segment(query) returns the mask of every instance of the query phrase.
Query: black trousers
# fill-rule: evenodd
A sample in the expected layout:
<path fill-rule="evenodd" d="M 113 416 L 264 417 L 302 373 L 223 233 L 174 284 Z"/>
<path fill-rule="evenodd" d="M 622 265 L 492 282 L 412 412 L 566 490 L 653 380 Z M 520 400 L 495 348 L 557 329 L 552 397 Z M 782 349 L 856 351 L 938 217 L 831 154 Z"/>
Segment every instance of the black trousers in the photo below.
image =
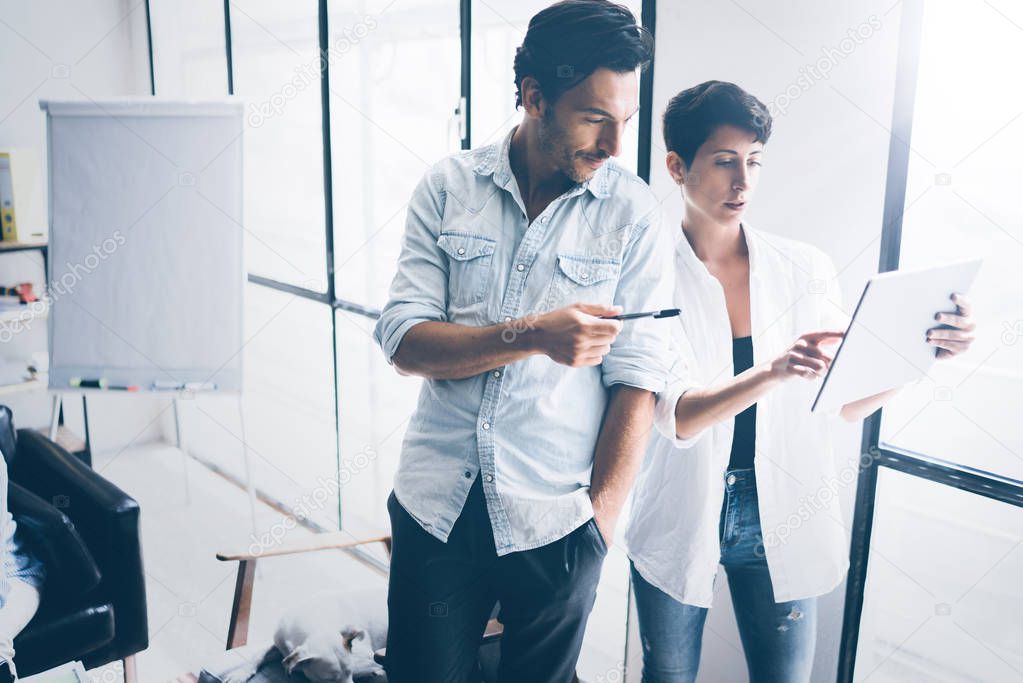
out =
<path fill-rule="evenodd" d="M 478 681 L 477 656 L 484 628 L 497 603 L 501 603 L 498 617 L 504 626 L 498 675 L 500 683 L 568 683 L 572 682 L 588 616 L 594 603 L 600 569 L 608 549 L 593 519 L 564 537 L 540 548 L 497 556 L 482 486 L 477 478 L 446 544 L 428 533 L 405 511 L 392 492 L 388 500 L 393 540 L 388 593 L 389 620 L 386 665 L 389 683 L 461 683 Z"/>

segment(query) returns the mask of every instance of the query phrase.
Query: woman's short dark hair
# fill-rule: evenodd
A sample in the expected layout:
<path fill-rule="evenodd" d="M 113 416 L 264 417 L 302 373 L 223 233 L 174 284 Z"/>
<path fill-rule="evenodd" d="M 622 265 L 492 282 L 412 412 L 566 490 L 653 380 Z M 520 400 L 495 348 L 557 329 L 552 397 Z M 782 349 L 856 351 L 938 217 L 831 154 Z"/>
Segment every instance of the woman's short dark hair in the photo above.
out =
<path fill-rule="evenodd" d="M 758 99 L 733 83 L 718 81 L 707 81 L 676 94 L 670 101 L 663 115 L 663 134 L 667 151 L 673 151 L 681 157 L 687 168 L 691 168 L 692 163 L 698 149 L 713 133 L 718 126 L 731 125 L 755 134 L 755 140 L 766 144 L 771 134 L 772 118 L 766 106 Z"/>
<path fill-rule="evenodd" d="M 599 68 L 606 68 L 619 73 L 635 70 L 648 64 L 653 56 L 653 39 L 649 32 L 637 24 L 634 15 L 624 6 L 605 0 L 561 0 L 533 16 L 522 44 L 517 50 L 514 62 L 516 106 L 522 105 L 522 79 L 528 76 L 536 79 L 543 97 L 552 104 L 562 94 L 582 81 Z"/>

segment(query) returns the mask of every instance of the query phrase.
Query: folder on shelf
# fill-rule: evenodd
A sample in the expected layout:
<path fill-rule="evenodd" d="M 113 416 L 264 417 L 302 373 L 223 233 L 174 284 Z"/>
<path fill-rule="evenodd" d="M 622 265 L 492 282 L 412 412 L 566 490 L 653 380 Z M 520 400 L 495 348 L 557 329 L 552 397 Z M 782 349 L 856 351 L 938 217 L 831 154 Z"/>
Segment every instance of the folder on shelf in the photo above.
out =
<path fill-rule="evenodd" d="M 0 152 L 0 239 L 6 242 L 18 241 L 17 228 L 15 213 L 11 156 L 10 152 Z"/>

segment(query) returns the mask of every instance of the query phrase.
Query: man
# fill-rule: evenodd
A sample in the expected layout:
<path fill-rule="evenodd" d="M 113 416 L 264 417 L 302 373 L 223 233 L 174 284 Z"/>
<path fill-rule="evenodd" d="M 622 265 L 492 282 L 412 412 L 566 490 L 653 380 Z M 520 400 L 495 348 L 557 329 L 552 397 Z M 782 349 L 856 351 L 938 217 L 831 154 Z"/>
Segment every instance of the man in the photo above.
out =
<path fill-rule="evenodd" d="M 625 126 L 638 108 L 638 71 L 651 59 L 652 41 L 628 10 L 605 0 L 565 0 L 534 16 L 514 64 L 517 101 L 524 109 L 523 121 L 500 143 L 449 157 L 427 172 L 410 201 L 404 243 L 387 304 L 374 334 L 398 371 L 427 378 L 406 435 L 393 493 L 388 502 L 393 538 L 389 596 L 388 675 L 392 683 L 470 680 L 484 627 L 497 601 L 504 630 L 499 674 L 501 682 L 571 682 L 604 556 L 645 448 L 657 391 L 663 387 L 669 363 L 667 327 L 652 319 L 622 322 L 606 316 L 662 308 L 670 298 L 672 245 L 660 226 L 658 206 L 647 185 L 610 159 L 620 153 Z"/>

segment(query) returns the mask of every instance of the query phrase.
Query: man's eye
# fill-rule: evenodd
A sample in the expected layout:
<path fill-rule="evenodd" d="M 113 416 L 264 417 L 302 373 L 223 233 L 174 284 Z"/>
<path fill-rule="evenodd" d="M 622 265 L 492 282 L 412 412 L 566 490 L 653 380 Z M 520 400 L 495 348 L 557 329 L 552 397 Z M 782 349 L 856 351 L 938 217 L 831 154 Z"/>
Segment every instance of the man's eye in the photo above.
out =
<path fill-rule="evenodd" d="M 603 123 L 603 119 L 593 119 L 587 118 L 589 119 L 585 119 L 590 123 L 596 124 Z"/>
<path fill-rule="evenodd" d="M 724 159 L 726 160 L 721 160 L 717 162 L 717 165 L 722 166 L 728 166 L 732 165 L 732 160 L 728 159 Z"/>

